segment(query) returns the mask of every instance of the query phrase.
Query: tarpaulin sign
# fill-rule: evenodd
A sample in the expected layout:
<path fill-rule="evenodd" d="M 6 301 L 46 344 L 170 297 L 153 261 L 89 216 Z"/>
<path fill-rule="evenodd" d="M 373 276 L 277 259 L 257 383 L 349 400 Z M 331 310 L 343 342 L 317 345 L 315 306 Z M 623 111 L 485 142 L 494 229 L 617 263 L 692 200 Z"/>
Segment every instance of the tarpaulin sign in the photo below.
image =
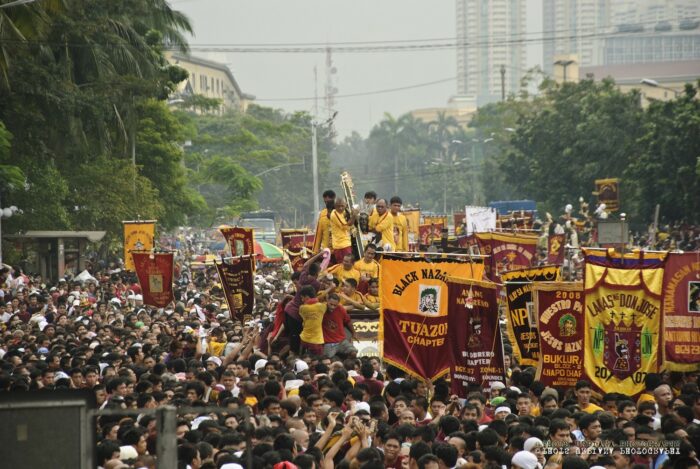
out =
<path fill-rule="evenodd" d="M 700 369 L 700 252 L 691 253 L 669 253 L 665 266 L 662 308 L 663 339 L 665 358 L 664 363 L 669 370 L 676 371 L 694 371 Z"/>
<path fill-rule="evenodd" d="M 135 271 L 131 251 L 151 251 L 154 247 L 155 221 L 123 221 L 124 237 L 124 268 L 128 271 Z"/>
<path fill-rule="evenodd" d="M 547 386 L 560 388 L 575 387 L 577 381 L 581 379 L 583 372 L 584 307 L 583 284 L 571 282 L 538 282 L 533 285 L 532 293 L 537 321 L 540 357 L 535 378 Z"/>
<path fill-rule="evenodd" d="M 591 383 L 604 392 L 617 392 L 633 396 L 643 391 L 645 374 L 658 372 L 661 356 L 659 352 L 662 284 L 664 271 L 663 267 L 641 268 L 630 267 L 622 268 L 610 267 L 586 262 L 584 278 L 585 302 L 585 320 L 584 359 L 585 371 Z"/>
<path fill-rule="evenodd" d="M 143 303 L 158 308 L 165 308 L 174 298 L 173 292 L 174 258 L 174 253 L 169 253 L 132 252 L 134 265 L 143 296 Z"/>
<path fill-rule="evenodd" d="M 449 372 L 450 357 L 449 345 L 447 341 L 448 327 L 448 294 L 447 277 L 481 278 L 483 274 L 483 264 L 463 262 L 442 259 L 431 262 L 421 258 L 413 259 L 402 258 L 384 255 L 380 265 L 380 323 L 379 340 L 383 342 L 383 357 L 385 361 L 400 368 L 413 375 L 433 380 Z"/>
<path fill-rule="evenodd" d="M 505 283 L 508 312 L 506 319 L 507 330 L 514 354 L 520 364 L 527 366 L 537 366 L 539 361 L 539 345 L 537 323 L 534 311 L 534 304 L 532 300 L 532 286 L 534 282 L 559 280 L 559 266 L 543 266 L 506 272 L 501 273 L 501 278 Z"/>
<path fill-rule="evenodd" d="M 490 388 L 492 382 L 504 382 L 503 346 L 499 323 L 497 285 L 493 283 L 473 280 L 452 278 L 448 280 L 449 303 L 449 322 L 448 335 L 451 360 L 450 364 L 451 392 L 465 399 L 470 391 Z"/>

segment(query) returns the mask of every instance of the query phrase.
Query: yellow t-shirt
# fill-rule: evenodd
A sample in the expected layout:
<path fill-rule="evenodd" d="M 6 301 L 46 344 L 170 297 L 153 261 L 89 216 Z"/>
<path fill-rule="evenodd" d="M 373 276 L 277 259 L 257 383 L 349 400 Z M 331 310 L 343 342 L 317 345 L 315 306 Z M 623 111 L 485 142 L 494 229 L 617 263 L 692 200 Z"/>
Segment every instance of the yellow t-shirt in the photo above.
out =
<path fill-rule="evenodd" d="M 380 302 L 379 297 L 380 296 L 375 296 L 368 293 L 368 294 L 364 295 L 364 303 L 367 307 L 372 309 L 377 308 L 378 308 Z"/>
<path fill-rule="evenodd" d="M 586 413 L 592 414 L 598 411 L 602 411 L 604 410 L 600 407 L 594 404 L 589 402 L 589 404 L 585 407 L 580 410 Z"/>
<path fill-rule="evenodd" d="M 393 222 L 393 218 L 387 210 L 383 215 L 379 215 L 376 222 L 375 227 L 375 231 L 381 234 L 381 239 L 380 243 L 382 247 L 388 244 L 391 248 L 392 252 L 396 250 L 396 245 L 394 241 Z"/>
<path fill-rule="evenodd" d="M 393 221 L 393 225 L 394 241 L 396 246 L 395 250 L 400 252 L 404 252 L 408 251 L 408 225 L 406 217 L 402 213 L 397 213 L 397 215 L 392 215 Z"/>
<path fill-rule="evenodd" d="M 360 272 L 354 267 L 349 270 L 345 270 L 342 264 L 336 264 L 328 269 L 327 272 L 331 274 L 342 284 L 343 281 L 349 278 L 355 279 L 355 281 L 359 283 L 360 279 Z"/>
<path fill-rule="evenodd" d="M 373 260 L 368 263 L 363 259 L 358 260 L 354 263 L 354 267 L 360 274 L 365 273 L 370 278 L 379 278 L 380 265 L 377 261 Z"/>
<path fill-rule="evenodd" d="M 221 356 L 224 349 L 227 344 L 227 342 L 217 342 L 213 340 L 212 339 L 209 343 L 209 350 L 211 355 L 217 356 Z"/>
<path fill-rule="evenodd" d="M 326 310 L 326 303 L 316 301 L 311 303 L 306 303 L 300 306 L 299 313 L 303 322 L 303 327 L 300 336 L 301 340 L 310 344 L 324 344 L 322 327 L 323 317 Z"/>
<path fill-rule="evenodd" d="M 336 250 L 345 248 L 351 246 L 351 239 L 349 233 L 353 226 L 349 225 L 343 213 L 334 210 L 331 214 L 330 227 L 332 249 Z"/>
<path fill-rule="evenodd" d="M 351 297 L 352 300 L 362 305 L 366 304 L 365 303 L 364 300 L 364 296 L 359 292 L 355 291 Z M 355 306 L 348 302 L 348 301 L 341 297 L 340 304 L 344 306 L 348 305 Z"/>
<path fill-rule="evenodd" d="M 327 215 L 328 214 L 328 210 L 324 208 L 319 214 L 316 230 L 316 235 L 314 241 L 314 247 L 313 251 L 318 252 L 325 248 L 330 248 L 330 221 Z"/>

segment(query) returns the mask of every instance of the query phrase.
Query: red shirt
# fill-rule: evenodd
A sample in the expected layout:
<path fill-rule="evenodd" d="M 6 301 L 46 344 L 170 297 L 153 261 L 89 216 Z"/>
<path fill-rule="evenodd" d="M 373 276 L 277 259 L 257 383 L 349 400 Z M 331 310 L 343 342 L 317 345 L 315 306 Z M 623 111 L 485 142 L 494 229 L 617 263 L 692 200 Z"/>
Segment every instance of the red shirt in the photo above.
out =
<path fill-rule="evenodd" d="M 346 310 L 342 305 L 338 305 L 332 312 L 326 312 L 323 318 L 322 327 L 324 339 L 325 343 L 339 343 L 346 339 L 345 328 L 347 326 L 351 326 L 351 320 Z"/>

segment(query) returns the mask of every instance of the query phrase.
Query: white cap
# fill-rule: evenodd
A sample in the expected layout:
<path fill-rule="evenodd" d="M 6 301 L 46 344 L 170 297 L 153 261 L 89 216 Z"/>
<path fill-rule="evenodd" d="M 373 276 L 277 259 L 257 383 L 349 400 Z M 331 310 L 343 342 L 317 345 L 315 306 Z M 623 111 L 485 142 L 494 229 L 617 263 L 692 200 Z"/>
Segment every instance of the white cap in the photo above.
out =
<path fill-rule="evenodd" d="M 210 362 L 214 363 L 218 366 L 222 366 L 222 362 L 220 358 L 216 356 L 209 356 L 211 357 L 207 358 L 206 362 Z"/>
<path fill-rule="evenodd" d="M 497 381 L 498 382 L 492 382 L 490 385 L 490 389 L 493 390 L 505 389 L 505 384 Z"/>
<path fill-rule="evenodd" d="M 511 465 L 516 465 L 523 469 L 536 469 L 540 467 L 537 457 L 532 453 L 528 451 L 518 451 L 513 457 L 511 461 Z"/>
<path fill-rule="evenodd" d="M 366 402 L 357 402 L 355 406 L 354 413 L 356 413 L 359 411 L 363 410 L 369 413 L 370 411 L 370 407 L 368 403 Z"/>
<path fill-rule="evenodd" d="M 299 359 L 295 362 L 294 367 L 294 371 L 295 373 L 299 373 L 308 369 L 308 364 L 304 361 L 300 359 Z"/>
<path fill-rule="evenodd" d="M 502 406 L 497 408 L 496 409 L 494 413 L 494 414 L 498 414 L 500 412 L 506 412 L 509 414 L 511 413 L 511 409 L 509 407 L 505 406 Z"/>
<path fill-rule="evenodd" d="M 267 360 L 265 359 L 260 359 L 256 361 L 254 367 L 255 372 L 257 373 L 267 365 Z"/>

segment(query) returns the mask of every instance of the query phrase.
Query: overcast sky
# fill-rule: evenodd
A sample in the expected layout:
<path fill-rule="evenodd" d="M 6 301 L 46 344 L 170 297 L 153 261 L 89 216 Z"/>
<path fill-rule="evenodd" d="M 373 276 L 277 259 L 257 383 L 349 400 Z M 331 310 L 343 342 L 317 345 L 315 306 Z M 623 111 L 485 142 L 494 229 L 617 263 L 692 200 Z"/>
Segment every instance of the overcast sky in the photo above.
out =
<path fill-rule="evenodd" d="M 172 0 L 172 6 L 186 14 L 193 23 L 192 53 L 228 64 L 243 91 L 255 95 L 261 104 L 288 110 L 313 110 L 313 101 L 276 101 L 277 98 L 314 97 L 314 65 L 318 68 L 318 92 L 322 99 L 325 82 L 325 54 L 210 52 L 199 50 L 201 44 L 222 47 L 247 44 L 334 43 L 342 42 L 448 38 L 455 38 L 455 0 Z M 452 78 L 456 75 L 456 50 L 449 49 L 424 51 L 357 53 L 335 53 L 332 58 L 336 68 L 335 83 L 340 95 L 368 92 L 408 86 Z M 433 85 L 371 96 L 337 98 L 335 106 L 337 111 L 336 128 L 341 137 L 357 131 L 365 137 L 386 111 L 396 116 L 415 109 L 446 106 L 448 99 L 456 92 L 456 80 Z M 528 31 L 541 31 L 541 0 L 528 0 Z M 528 68 L 541 62 L 541 45 L 528 49 Z"/>

